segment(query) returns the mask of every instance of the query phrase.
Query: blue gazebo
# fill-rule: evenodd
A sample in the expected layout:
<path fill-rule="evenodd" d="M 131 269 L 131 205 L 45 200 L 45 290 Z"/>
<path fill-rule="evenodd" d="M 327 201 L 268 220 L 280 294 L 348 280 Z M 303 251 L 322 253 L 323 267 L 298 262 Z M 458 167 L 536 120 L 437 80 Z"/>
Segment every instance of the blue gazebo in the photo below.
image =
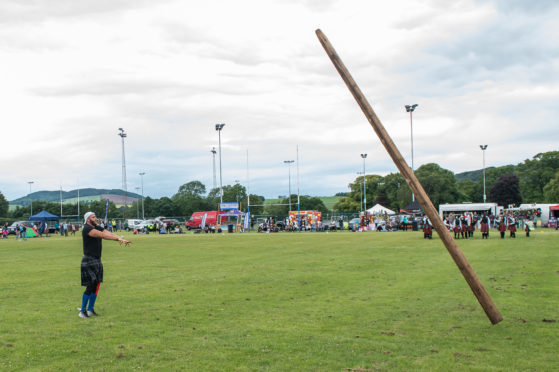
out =
<path fill-rule="evenodd" d="M 48 221 L 59 221 L 59 216 L 54 215 L 50 213 L 45 210 L 44 210 L 34 215 L 29 217 L 29 221 L 47 222 Z"/>

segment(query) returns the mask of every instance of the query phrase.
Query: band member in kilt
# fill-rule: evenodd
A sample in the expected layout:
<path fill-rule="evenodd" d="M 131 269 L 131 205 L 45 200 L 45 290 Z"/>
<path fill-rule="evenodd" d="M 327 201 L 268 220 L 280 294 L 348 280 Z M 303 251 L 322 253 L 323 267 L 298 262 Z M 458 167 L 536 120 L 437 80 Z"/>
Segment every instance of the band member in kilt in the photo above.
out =
<path fill-rule="evenodd" d="M 81 284 L 86 288 L 82 296 L 82 305 L 79 314 L 80 319 L 98 315 L 93 308 L 95 304 L 100 285 L 103 281 L 103 266 L 101 262 L 102 244 L 102 239 L 118 241 L 121 244 L 129 245 L 131 242 L 120 237 L 106 230 L 97 224 L 97 218 L 93 212 L 87 212 L 84 216 L 84 226 L 82 230 L 83 246 L 83 256 L 81 264 Z"/>
<path fill-rule="evenodd" d="M 460 220 L 458 216 L 457 215 L 454 219 L 453 224 L 452 222 L 453 226 L 454 237 L 455 239 L 459 239 L 460 237 L 461 227 Z"/>
<path fill-rule="evenodd" d="M 481 220 L 480 230 L 482 234 L 482 239 L 488 239 L 489 235 L 489 218 L 484 214 Z"/>
<path fill-rule="evenodd" d="M 525 222 L 525 229 L 526 237 L 529 237 L 530 235 L 530 227 L 526 221 Z"/>
<path fill-rule="evenodd" d="M 424 239 L 432 239 L 432 226 L 428 217 L 426 216 L 425 216 L 423 221 L 423 225 Z"/>
<path fill-rule="evenodd" d="M 511 215 L 508 220 L 508 229 L 510 232 L 510 236 L 511 238 L 515 238 L 516 236 L 516 223 L 515 218 Z"/>
<path fill-rule="evenodd" d="M 464 240 L 464 238 L 467 239 L 468 237 L 468 225 L 465 214 L 464 216 L 463 214 L 460 219 L 461 231 L 461 235 Z"/>
<path fill-rule="evenodd" d="M 503 216 L 500 216 L 498 222 L 498 227 L 500 234 L 501 239 L 504 239 L 505 233 L 507 228 L 505 223 L 505 219 L 507 219 Z"/>

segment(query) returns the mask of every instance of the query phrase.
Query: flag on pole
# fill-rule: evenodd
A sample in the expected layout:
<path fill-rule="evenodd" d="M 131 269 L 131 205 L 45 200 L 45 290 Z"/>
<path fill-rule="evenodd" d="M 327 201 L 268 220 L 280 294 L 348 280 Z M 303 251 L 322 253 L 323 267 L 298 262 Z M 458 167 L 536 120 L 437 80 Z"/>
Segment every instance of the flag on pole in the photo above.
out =
<path fill-rule="evenodd" d="M 204 214 L 201 221 L 200 228 L 203 230 L 205 228 L 205 224 L 207 217 L 207 213 L 204 213 Z"/>
<path fill-rule="evenodd" d="M 107 225 L 108 217 L 108 213 L 109 201 L 110 200 L 106 199 L 105 210 L 105 214 L 104 221 L 105 225 Z"/>

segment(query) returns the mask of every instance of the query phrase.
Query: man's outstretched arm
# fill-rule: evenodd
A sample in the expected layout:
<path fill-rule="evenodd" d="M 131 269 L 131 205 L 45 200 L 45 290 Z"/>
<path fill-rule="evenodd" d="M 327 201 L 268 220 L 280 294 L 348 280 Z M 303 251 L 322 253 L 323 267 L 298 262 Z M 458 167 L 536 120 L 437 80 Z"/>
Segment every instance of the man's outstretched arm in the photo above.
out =
<path fill-rule="evenodd" d="M 107 230 L 100 231 L 96 229 L 93 229 L 87 234 L 91 237 L 97 238 L 101 238 L 106 240 L 110 240 L 117 241 L 121 244 L 129 245 L 131 242 L 127 240 L 126 240 L 119 236 Z"/>

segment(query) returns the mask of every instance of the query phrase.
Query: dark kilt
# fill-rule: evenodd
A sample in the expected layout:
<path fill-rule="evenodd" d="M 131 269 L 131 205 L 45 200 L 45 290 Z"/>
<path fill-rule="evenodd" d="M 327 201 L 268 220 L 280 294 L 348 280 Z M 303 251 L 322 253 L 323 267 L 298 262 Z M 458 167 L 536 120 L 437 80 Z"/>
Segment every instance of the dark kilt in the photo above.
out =
<path fill-rule="evenodd" d="M 99 283 L 103 282 L 103 266 L 100 258 L 93 257 L 89 256 L 83 256 L 81 264 L 81 286 L 87 286 L 94 283 L 99 282 Z"/>
<path fill-rule="evenodd" d="M 513 224 L 511 226 L 510 224 L 508 228 L 510 232 L 515 232 L 517 231 L 516 226 L 517 225 Z"/>
<path fill-rule="evenodd" d="M 487 223 L 482 223 L 480 229 L 482 233 L 488 233 L 489 231 L 489 227 Z"/>

